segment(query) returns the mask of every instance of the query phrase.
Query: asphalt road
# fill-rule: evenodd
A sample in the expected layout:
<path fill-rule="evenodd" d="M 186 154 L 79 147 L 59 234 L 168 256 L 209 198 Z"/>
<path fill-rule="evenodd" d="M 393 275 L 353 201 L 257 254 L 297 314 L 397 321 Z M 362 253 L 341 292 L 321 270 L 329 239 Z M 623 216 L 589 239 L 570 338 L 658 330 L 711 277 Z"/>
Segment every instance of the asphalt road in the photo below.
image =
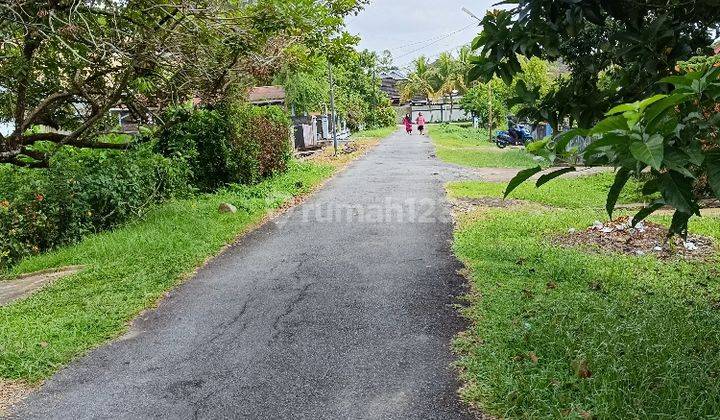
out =
<path fill-rule="evenodd" d="M 161 418 L 455 419 L 469 417 L 456 396 L 457 384 L 453 370 L 450 340 L 464 326 L 453 307 L 463 282 L 456 272 L 460 266 L 450 252 L 452 226 L 444 199 L 442 173 L 447 167 L 435 159 L 429 139 L 397 132 L 334 179 L 308 201 L 248 235 L 172 293 L 159 307 L 137 318 L 128 334 L 72 363 L 17 408 L 13 415 L 22 418 Z"/>

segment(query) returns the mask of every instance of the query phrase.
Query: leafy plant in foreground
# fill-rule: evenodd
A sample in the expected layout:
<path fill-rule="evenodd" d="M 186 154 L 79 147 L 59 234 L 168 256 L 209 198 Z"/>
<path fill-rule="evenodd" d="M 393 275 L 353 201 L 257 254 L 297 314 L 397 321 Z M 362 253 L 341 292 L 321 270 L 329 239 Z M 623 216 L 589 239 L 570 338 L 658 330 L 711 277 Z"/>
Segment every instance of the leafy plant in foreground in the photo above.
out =
<path fill-rule="evenodd" d="M 528 151 L 553 163 L 559 160 L 572 160 L 580 157 L 589 165 L 611 165 L 618 169 L 613 184 L 608 193 L 606 208 L 611 218 L 619 195 L 630 178 L 644 173 L 648 175 L 643 187 L 643 194 L 660 196 L 656 200 L 638 212 L 632 221 L 635 225 L 663 206 L 670 206 L 676 210 L 671 223 L 670 234 L 686 235 L 689 218 L 699 214 L 699 191 L 706 191 L 720 199 L 720 149 L 718 145 L 720 118 L 718 103 L 720 96 L 720 67 L 711 67 L 700 71 L 664 78 L 659 82 L 673 85 L 674 89 L 667 95 L 655 95 L 637 102 L 619 105 L 607 112 L 606 117 L 590 129 L 575 129 L 530 145 Z M 538 166 L 520 172 L 508 185 L 505 196 L 542 169 Z M 571 139 L 577 136 L 590 136 L 594 141 L 583 151 L 569 147 Z M 574 171 L 575 167 L 567 167 L 542 176 L 536 183 L 537 187 L 565 173 Z"/>

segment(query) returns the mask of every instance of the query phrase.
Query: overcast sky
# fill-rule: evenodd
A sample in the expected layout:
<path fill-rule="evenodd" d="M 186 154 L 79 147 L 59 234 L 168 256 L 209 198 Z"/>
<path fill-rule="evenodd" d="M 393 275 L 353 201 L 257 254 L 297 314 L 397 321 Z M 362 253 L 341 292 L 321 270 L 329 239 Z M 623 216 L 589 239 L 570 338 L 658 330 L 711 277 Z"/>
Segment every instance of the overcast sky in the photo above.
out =
<path fill-rule="evenodd" d="M 357 16 L 348 18 L 348 31 L 363 38 L 359 47 L 380 52 L 388 48 L 393 53 L 396 65 L 402 67 L 418 56 L 423 55 L 434 57 L 441 52 L 456 49 L 471 42 L 478 32 L 477 21 L 460 10 L 465 6 L 481 19 L 497 0 L 373 0 L 371 4 Z"/>

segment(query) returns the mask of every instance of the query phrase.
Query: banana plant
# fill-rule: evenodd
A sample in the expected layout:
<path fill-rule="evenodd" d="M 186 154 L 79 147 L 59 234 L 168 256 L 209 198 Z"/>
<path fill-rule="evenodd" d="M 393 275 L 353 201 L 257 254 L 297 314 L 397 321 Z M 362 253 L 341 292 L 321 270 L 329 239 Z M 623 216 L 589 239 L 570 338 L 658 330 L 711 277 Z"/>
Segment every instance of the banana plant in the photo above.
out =
<path fill-rule="evenodd" d="M 636 214 L 632 220 L 635 225 L 662 207 L 668 206 L 675 209 L 668 235 L 687 236 L 688 222 L 692 216 L 700 216 L 700 207 L 695 191 L 700 187 L 706 187 L 713 196 L 720 198 L 720 90 L 720 67 L 710 67 L 703 70 L 665 78 L 657 82 L 674 86 L 669 94 L 652 96 L 636 102 L 619 105 L 609 110 L 603 119 L 590 129 L 574 129 L 532 144 L 527 150 L 553 164 L 581 159 L 589 166 L 605 165 L 616 167 L 615 180 L 608 192 L 606 209 L 611 219 L 619 196 L 631 177 L 647 174 L 642 193 L 659 197 Z M 505 192 L 505 197 L 520 185 L 542 170 L 537 166 L 520 172 L 509 184 Z M 536 187 L 576 169 L 569 166 L 541 176 L 536 183 Z M 571 140 L 578 136 L 590 137 L 592 141 L 586 149 L 581 151 L 569 147 Z"/>

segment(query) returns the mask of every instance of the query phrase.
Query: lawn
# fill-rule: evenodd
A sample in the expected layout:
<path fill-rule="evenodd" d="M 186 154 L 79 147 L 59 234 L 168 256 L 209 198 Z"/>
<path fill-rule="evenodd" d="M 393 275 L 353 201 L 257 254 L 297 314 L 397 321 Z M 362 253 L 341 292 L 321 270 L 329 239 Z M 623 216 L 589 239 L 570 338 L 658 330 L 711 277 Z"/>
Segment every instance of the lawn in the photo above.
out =
<path fill-rule="evenodd" d="M 581 180 L 570 178 L 559 178 L 537 189 L 534 183 L 526 182 L 512 192 L 508 198 L 532 201 L 551 206 L 577 209 L 582 208 L 603 208 L 606 201 L 606 193 L 614 181 L 614 173 L 603 173 L 585 177 Z M 507 185 L 503 183 L 476 181 L 465 181 L 448 183 L 447 189 L 450 197 L 457 198 L 502 197 Z M 641 194 L 641 184 L 633 179 L 629 181 L 618 200 L 618 204 L 642 203 L 648 200 Z"/>
<path fill-rule="evenodd" d="M 270 213 L 298 196 L 308 194 L 336 171 L 375 143 L 387 130 L 362 134 L 358 152 L 334 158 L 326 157 L 317 161 L 293 162 L 289 171 L 252 186 L 233 186 L 222 192 L 200 196 L 192 199 L 171 201 L 154 209 L 141 219 L 110 232 L 92 235 L 78 244 L 23 260 L 11 270 L 10 276 L 44 269 L 74 265 L 85 265 L 85 271 L 58 281 L 25 299 L 0 308 L 0 380 L 19 380 L 34 383 L 46 378 L 80 354 L 121 334 L 133 318 L 143 309 L 153 306 L 164 293 L 185 279 L 195 269 L 242 233 L 257 225 Z M 217 207 L 225 201 L 237 206 L 238 212 L 234 214 L 220 214 Z"/>
<path fill-rule="evenodd" d="M 463 381 L 462 398 L 485 412 L 504 418 L 715 418 L 720 411 L 720 290 L 716 262 L 660 261 L 652 256 L 641 257 L 592 253 L 552 245 L 551 236 L 566 233 L 570 228 L 583 229 L 596 220 L 606 220 L 603 210 L 608 174 L 550 183 L 538 190 L 527 188 L 517 190 L 516 197 L 559 207 L 551 210 L 529 205 L 500 209 L 481 209 L 459 217 L 453 250 L 466 265 L 472 288 L 464 312 L 472 326 L 455 341 Z M 471 182 L 450 184 L 448 190 L 453 197 L 499 196 L 505 185 Z M 720 219 L 705 218 L 692 221 L 691 230 L 720 240 Z M 631 193 L 623 198 L 628 202 L 638 198 Z M 652 220 L 667 223 L 668 218 L 657 217 Z"/>
<path fill-rule="evenodd" d="M 537 165 L 532 156 L 521 149 L 514 148 L 500 149 L 488 140 L 488 135 L 486 131 L 469 128 L 465 128 L 454 125 L 432 125 L 428 132 L 436 147 L 436 153 L 439 158 L 447 162 L 470 167 L 501 167 L 524 168 Z"/>

